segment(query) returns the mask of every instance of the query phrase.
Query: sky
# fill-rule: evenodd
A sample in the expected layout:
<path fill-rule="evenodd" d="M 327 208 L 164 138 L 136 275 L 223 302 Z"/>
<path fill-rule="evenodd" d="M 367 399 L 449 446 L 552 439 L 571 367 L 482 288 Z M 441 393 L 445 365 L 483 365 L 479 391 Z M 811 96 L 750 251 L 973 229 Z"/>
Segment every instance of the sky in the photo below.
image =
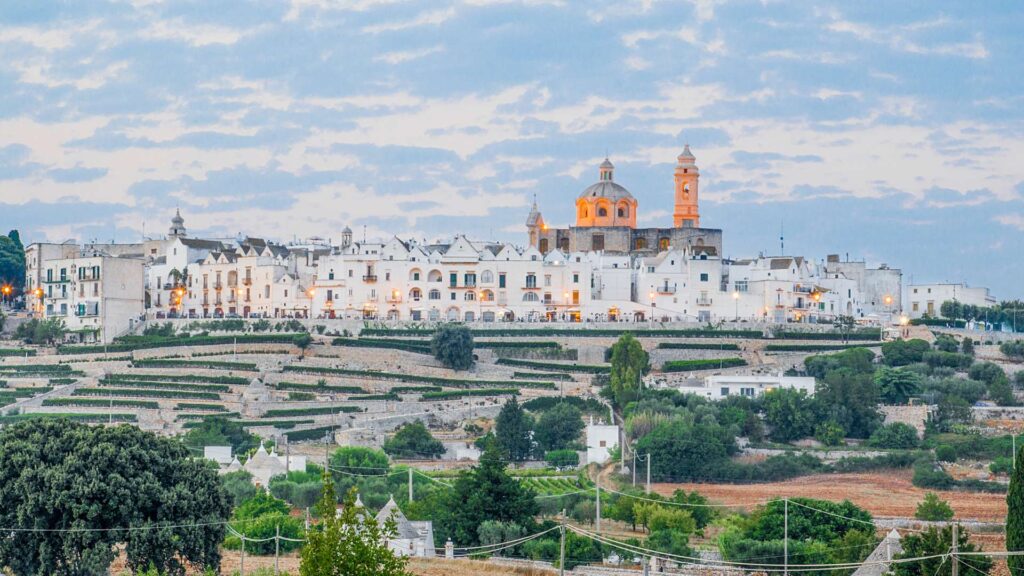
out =
<path fill-rule="evenodd" d="M 570 225 L 577 193 L 598 179 L 597 166 L 606 155 L 616 164 L 615 178 L 639 199 L 639 226 L 671 226 L 674 160 L 688 142 L 700 168 L 701 225 L 724 229 L 724 256 L 740 258 L 782 251 L 818 260 L 834 253 L 903 269 L 905 282 L 962 281 L 991 288 L 998 298 L 1024 297 L 1024 25 L 1024 7 L 1013 1 L 971 2 L 629 1 L 464 0 L 445 4 L 392 0 L 99 0 L 54 2 L 0 1 L 0 228 L 18 228 L 25 242 L 75 239 L 126 242 L 164 234 L 177 207 L 195 236 L 255 235 L 285 241 L 317 235 L 337 241 L 346 225 L 360 238 L 413 237 L 431 241 L 462 233 L 472 238 L 525 243 L 525 218 L 535 197 L 549 226 Z"/>

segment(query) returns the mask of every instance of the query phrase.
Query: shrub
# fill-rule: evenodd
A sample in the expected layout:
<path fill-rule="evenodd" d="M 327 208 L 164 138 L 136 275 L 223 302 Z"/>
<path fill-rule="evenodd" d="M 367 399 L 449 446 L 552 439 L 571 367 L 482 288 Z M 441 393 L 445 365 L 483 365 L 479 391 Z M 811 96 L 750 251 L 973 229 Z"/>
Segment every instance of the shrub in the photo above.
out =
<path fill-rule="evenodd" d="M 926 458 L 918 460 L 914 465 L 912 481 L 912 485 L 923 488 L 932 488 L 945 490 L 954 487 L 956 483 L 953 478 L 933 461 Z"/>
<path fill-rule="evenodd" d="M 970 366 L 968 373 L 970 379 L 984 382 L 990 385 L 997 379 L 1001 377 L 1005 377 L 1005 373 L 1001 367 L 994 363 L 986 361 L 987 362 L 978 362 Z"/>
<path fill-rule="evenodd" d="M 432 436 L 422 421 L 418 420 L 403 425 L 392 437 L 385 441 L 382 447 L 384 452 L 395 458 L 437 458 L 444 454 L 446 450 L 443 444 Z"/>
<path fill-rule="evenodd" d="M 612 367 L 600 365 L 566 364 L 528 360 L 505 358 L 499 358 L 496 363 L 502 365 L 517 366 L 550 370 L 572 372 L 595 373 L 610 373 Z"/>
<path fill-rule="evenodd" d="M 828 420 L 817 425 L 815 429 L 815 439 L 826 446 L 839 446 L 843 444 L 844 436 L 845 432 L 839 424 L 832 420 Z"/>
<path fill-rule="evenodd" d="M 579 465 L 579 454 L 575 450 L 567 449 L 561 449 L 559 450 L 552 450 L 545 453 L 545 461 L 550 465 L 557 468 L 575 467 Z"/>
<path fill-rule="evenodd" d="M 952 446 L 943 444 L 945 445 L 940 445 L 935 449 L 936 459 L 942 462 L 955 462 L 957 459 L 957 450 Z"/>
<path fill-rule="evenodd" d="M 1013 460 L 1009 457 L 997 457 L 994 461 L 989 464 L 989 469 L 992 474 L 1010 474 L 1013 469 Z"/>
<path fill-rule="evenodd" d="M 1005 342 L 1000 345 L 1000 351 L 1005 355 L 1012 358 L 1020 360 L 1024 360 L 1024 340 L 1017 340 L 1010 342 Z"/>
<path fill-rule="evenodd" d="M 426 392 L 421 395 L 420 401 L 436 401 L 449 400 L 473 396 L 486 396 L 519 395 L 519 390 L 515 388 L 493 388 L 488 389 L 453 390 L 436 392 Z"/>
<path fill-rule="evenodd" d="M 900 422 L 894 422 L 887 425 L 881 426 L 874 431 L 867 442 L 869 446 L 880 448 L 897 449 L 909 449 L 916 448 L 919 443 L 917 431 L 913 426 Z"/>
<path fill-rule="evenodd" d="M 474 343 L 472 334 L 467 327 L 455 325 L 444 325 L 435 332 L 430 343 L 430 349 L 435 358 L 445 366 L 454 370 L 465 370 L 471 367 L 474 361 L 473 354 Z"/>
<path fill-rule="evenodd" d="M 748 365 L 743 358 L 724 358 L 721 359 L 681 360 L 668 361 L 663 364 L 662 371 L 667 372 L 678 372 L 704 370 L 736 367 Z"/>
<path fill-rule="evenodd" d="M 954 512 L 947 502 L 943 501 L 934 492 L 927 492 L 924 499 L 917 507 L 915 513 L 915 519 L 925 521 L 947 521 L 953 518 Z"/>
<path fill-rule="evenodd" d="M 921 362 L 925 353 L 931 350 L 931 347 L 927 341 L 919 339 L 913 339 L 909 340 L 897 340 L 883 343 L 881 348 L 884 361 L 888 366 L 903 366 L 917 362 Z"/>
<path fill-rule="evenodd" d="M 974 360 L 971 356 L 958 353 L 937 351 L 925 352 L 922 358 L 923 361 L 930 366 L 935 367 L 943 366 L 961 370 L 970 367 Z"/>
<path fill-rule="evenodd" d="M 657 349 L 672 349 L 695 350 L 719 350 L 740 351 L 739 345 L 735 343 L 725 343 L 689 342 L 685 343 L 669 342 L 658 342 Z M 768 345 L 766 348 L 772 346 Z"/>

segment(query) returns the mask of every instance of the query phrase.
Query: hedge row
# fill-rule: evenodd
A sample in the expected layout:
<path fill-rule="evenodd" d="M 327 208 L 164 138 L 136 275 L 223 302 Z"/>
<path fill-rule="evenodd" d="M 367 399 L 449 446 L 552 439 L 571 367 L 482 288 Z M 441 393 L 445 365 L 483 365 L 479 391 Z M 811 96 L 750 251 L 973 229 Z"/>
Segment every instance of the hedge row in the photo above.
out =
<path fill-rule="evenodd" d="M 514 366 L 571 372 L 577 372 L 597 374 L 601 374 L 610 373 L 611 366 L 575 364 L 562 364 L 529 360 L 505 358 L 499 358 L 495 364 Z"/>
<path fill-rule="evenodd" d="M 721 330 L 697 329 L 668 329 L 662 330 L 642 329 L 571 329 L 538 328 L 534 329 L 472 329 L 471 333 L 476 337 L 506 337 L 535 336 L 548 337 L 557 336 L 580 337 L 617 337 L 629 332 L 638 337 L 724 337 L 747 338 L 764 338 L 763 332 L 755 330 L 725 329 Z M 434 330 L 416 329 L 363 328 L 359 335 L 363 336 L 431 336 Z"/>
<path fill-rule="evenodd" d="M 0 397 L 4 397 L 23 398 L 37 395 L 52 391 L 54 388 L 46 386 L 47 387 L 15 388 L 5 388 L 0 391 Z"/>
<path fill-rule="evenodd" d="M 395 401 L 399 401 L 402 399 L 395 393 L 386 393 L 382 394 L 356 395 L 347 398 L 351 401 L 386 401 L 390 400 Z"/>
<path fill-rule="evenodd" d="M 449 387 L 464 388 L 475 386 L 500 386 L 509 385 L 508 381 L 476 380 L 470 380 L 416 375 L 403 373 L 323 367 L 294 365 L 285 365 L 283 371 L 300 373 L 345 375 L 394 380 L 405 382 L 426 382 Z M 547 389 L 556 389 L 554 382 L 530 382 L 528 383 L 515 383 L 518 386 Z"/>
<path fill-rule="evenodd" d="M 286 382 L 280 382 L 274 385 L 274 387 L 281 390 L 319 391 L 349 394 L 359 394 L 367 392 L 363 388 L 356 386 L 337 386 L 313 384 Z"/>
<path fill-rule="evenodd" d="M 32 356 L 36 356 L 36 350 L 32 349 L 16 349 L 0 348 L 0 357 L 8 357 L 12 356 L 17 357 Z"/>
<path fill-rule="evenodd" d="M 116 342 L 106 346 L 98 345 L 76 346 L 62 346 L 57 348 L 60 354 L 91 354 L 109 352 L 121 352 L 157 348 L 171 347 L 223 345 L 236 343 L 241 344 L 264 343 L 292 343 L 297 334 L 288 333 L 286 334 L 246 334 L 219 336 L 163 337 L 140 337 L 134 338 L 129 342 Z"/>
<path fill-rule="evenodd" d="M 63 418 L 74 421 L 91 423 L 98 422 L 133 422 L 137 421 L 137 415 L 122 413 L 120 414 L 60 413 L 36 412 L 5 416 L 0 416 L 0 424 L 8 424 L 28 420 L 43 418 Z"/>
<path fill-rule="evenodd" d="M 550 409 L 557 405 L 562 403 L 574 406 L 584 412 L 607 412 L 608 408 L 599 401 L 593 398 L 583 398 L 575 396 L 558 397 L 552 396 L 545 396 L 543 397 L 534 398 L 523 403 L 522 408 L 527 410 L 536 412 Z"/>
<path fill-rule="evenodd" d="M 48 380 L 49 384 L 54 385 L 66 385 L 75 383 L 78 380 L 75 378 L 49 378 Z"/>
<path fill-rule="evenodd" d="M 187 367 L 194 368 L 222 369 L 250 371 L 257 371 L 257 365 L 253 363 L 224 361 L 202 360 L 155 359 L 141 359 L 132 361 L 133 367 L 154 367 L 183 368 Z"/>
<path fill-rule="evenodd" d="M 737 367 L 747 365 L 747 362 L 741 358 L 726 358 L 722 359 L 679 360 L 665 362 L 662 367 L 662 372 L 679 372 Z"/>
<path fill-rule="evenodd" d="M 174 410 L 180 410 L 182 406 L 194 406 L 203 407 L 196 409 L 213 408 L 226 411 L 219 411 L 215 414 L 182 413 L 175 415 L 175 420 L 203 420 L 211 418 L 239 418 L 242 416 L 237 412 L 227 412 L 223 406 L 212 404 L 199 404 L 179 403 Z"/>
<path fill-rule="evenodd" d="M 398 386 L 390 388 L 390 392 L 394 394 L 410 394 L 430 392 L 438 392 L 444 390 L 439 386 Z"/>
<path fill-rule="evenodd" d="M 247 427 L 268 426 L 272 426 L 278 429 L 291 429 L 298 425 L 313 424 L 315 420 L 232 420 L 231 422 Z M 185 429 L 195 428 L 203 424 L 203 420 L 193 420 L 195 421 L 186 422 L 181 426 Z"/>
<path fill-rule="evenodd" d="M 463 397 L 476 396 L 519 395 L 519 390 L 515 388 L 494 388 L 492 389 L 478 389 L 432 392 L 426 392 L 421 396 L 420 401 L 431 401 L 455 399 Z"/>
<path fill-rule="evenodd" d="M 0 371 L 17 373 L 22 372 L 62 372 L 60 373 L 72 372 L 72 367 L 68 364 L 25 364 L 21 365 L 0 365 Z"/>
<path fill-rule="evenodd" d="M 712 344 L 714 343 L 690 343 L 660 342 L 657 346 L 658 349 L 672 349 L 695 350 L 724 350 L 737 351 L 740 349 L 738 344 L 732 343 Z"/>
<path fill-rule="evenodd" d="M 217 400 L 221 399 L 219 394 L 210 392 L 200 392 L 173 390 L 151 389 L 137 389 L 104 387 L 106 388 L 78 388 L 71 394 L 74 396 L 122 396 L 150 398 L 188 399 Z"/>
<path fill-rule="evenodd" d="M 548 379 L 564 381 L 570 381 L 574 378 L 570 374 L 562 373 L 538 372 L 524 372 L 517 371 L 513 372 L 513 379 Z"/>
<path fill-rule="evenodd" d="M 113 373 L 105 376 L 105 379 L 111 381 L 137 381 L 192 382 L 232 385 L 248 385 L 250 381 L 247 378 L 227 376 L 183 375 L 145 374 L 123 373 Z"/>
<path fill-rule="evenodd" d="M 782 331 L 775 333 L 775 339 L 804 340 L 844 340 L 843 333 L 835 331 L 827 332 Z M 879 330 L 871 330 L 869 331 L 856 331 L 846 334 L 845 339 L 861 341 L 866 340 L 877 340 L 879 336 Z"/>
<path fill-rule="evenodd" d="M 74 398 L 64 397 L 58 398 L 43 399 L 42 406 L 77 406 L 100 407 L 116 406 L 123 407 L 131 407 L 151 409 L 159 409 L 158 403 L 154 401 L 148 401 L 121 399 L 112 398 L 108 399 L 82 398 Z"/>
<path fill-rule="evenodd" d="M 200 410 L 218 412 L 227 412 L 228 410 L 225 405 L 217 404 L 195 403 L 182 402 L 176 404 L 174 410 Z M 179 417 L 185 416 L 183 415 Z"/>
<path fill-rule="evenodd" d="M 911 325 L 917 325 L 941 327 L 963 328 L 967 325 L 965 320 L 957 320 L 942 318 L 917 318 L 909 320 Z"/>
<path fill-rule="evenodd" d="M 313 439 L 322 439 L 329 433 L 334 431 L 340 428 L 340 426 L 334 425 L 295 431 L 290 431 L 283 434 L 290 442 L 294 442 Z"/>
<path fill-rule="evenodd" d="M 871 342 L 869 343 L 847 344 L 835 343 L 837 344 L 767 344 L 764 349 L 767 352 L 804 352 L 841 350 L 851 348 L 877 346 L 881 344 L 880 342 Z"/>
<path fill-rule="evenodd" d="M 328 406 L 323 406 L 319 407 L 282 409 L 272 409 L 264 413 L 265 418 L 281 417 L 325 415 L 333 414 L 359 412 L 363 410 L 359 407 L 355 406 L 336 406 L 332 407 Z"/>
<path fill-rule="evenodd" d="M 99 382 L 101 386 L 117 388 L 147 388 L 171 390 L 199 391 L 206 392 L 221 392 L 225 393 L 230 392 L 230 387 L 225 385 L 192 384 L 171 382 L 171 383 L 148 381 L 140 381 L 112 380 L 101 379 Z"/>

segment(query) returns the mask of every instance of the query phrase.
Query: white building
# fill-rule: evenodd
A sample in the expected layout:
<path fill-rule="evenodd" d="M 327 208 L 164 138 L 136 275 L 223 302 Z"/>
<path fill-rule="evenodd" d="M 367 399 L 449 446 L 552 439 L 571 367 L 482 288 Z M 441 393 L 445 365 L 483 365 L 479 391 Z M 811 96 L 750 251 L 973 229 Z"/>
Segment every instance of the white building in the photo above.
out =
<path fill-rule="evenodd" d="M 603 464 L 609 460 L 610 456 L 610 450 L 619 445 L 620 434 L 620 430 L 619 426 L 612 424 L 605 424 L 602 422 L 594 423 L 592 417 L 586 428 L 586 445 L 587 447 L 586 464 L 596 463 Z"/>
<path fill-rule="evenodd" d="M 765 393 L 777 389 L 794 389 L 803 391 L 810 395 L 815 394 L 815 379 L 811 377 L 790 377 L 780 374 L 772 376 L 740 375 L 720 375 L 706 376 L 700 386 L 684 386 L 679 388 L 680 392 L 700 395 L 712 400 L 720 400 L 728 396 L 738 395 L 752 398 L 761 396 Z"/>
<path fill-rule="evenodd" d="M 971 287 L 962 283 L 941 283 L 937 284 L 912 284 L 907 287 L 908 294 L 907 299 L 910 305 L 908 315 L 912 318 L 919 318 L 923 316 L 937 317 L 941 315 L 940 310 L 942 303 L 948 301 L 954 301 L 963 304 L 981 307 L 991 307 L 998 303 L 997 299 L 991 295 L 988 288 L 980 287 Z"/>
<path fill-rule="evenodd" d="M 117 257 L 101 252 L 80 250 L 72 245 L 32 244 L 26 251 L 26 291 L 28 295 L 28 307 L 36 318 L 60 318 L 68 330 L 66 340 L 73 342 L 109 342 L 133 328 L 144 315 L 144 263 L 141 257 Z"/>
<path fill-rule="evenodd" d="M 278 455 L 274 447 L 269 454 L 262 443 L 254 455 L 246 461 L 241 468 L 253 475 L 253 482 L 260 486 L 267 487 L 272 477 L 294 471 L 305 471 L 307 462 L 306 456 L 294 455 Z"/>
<path fill-rule="evenodd" d="M 402 512 L 392 496 L 387 503 L 378 513 L 375 518 L 379 526 L 383 527 L 389 519 L 393 519 L 397 528 L 397 534 L 388 540 L 388 547 L 395 555 L 418 557 L 432 557 L 436 556 L 432 521 L 410 521 Z"/>

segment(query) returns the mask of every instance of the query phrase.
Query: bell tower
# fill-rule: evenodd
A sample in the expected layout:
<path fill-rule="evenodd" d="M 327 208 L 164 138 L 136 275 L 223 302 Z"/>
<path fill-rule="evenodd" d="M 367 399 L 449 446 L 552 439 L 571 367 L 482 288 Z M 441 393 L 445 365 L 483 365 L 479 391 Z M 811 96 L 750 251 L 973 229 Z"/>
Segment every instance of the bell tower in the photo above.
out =
<path fill-rule="evenodd" d="M 687 144 L 677 159 L 677 164 L 674 171 L 675 199 L 673 216 L 674 228 L 699 227 L 698 190 L 699 171 L 695 163 L 695 158 Z"/>

